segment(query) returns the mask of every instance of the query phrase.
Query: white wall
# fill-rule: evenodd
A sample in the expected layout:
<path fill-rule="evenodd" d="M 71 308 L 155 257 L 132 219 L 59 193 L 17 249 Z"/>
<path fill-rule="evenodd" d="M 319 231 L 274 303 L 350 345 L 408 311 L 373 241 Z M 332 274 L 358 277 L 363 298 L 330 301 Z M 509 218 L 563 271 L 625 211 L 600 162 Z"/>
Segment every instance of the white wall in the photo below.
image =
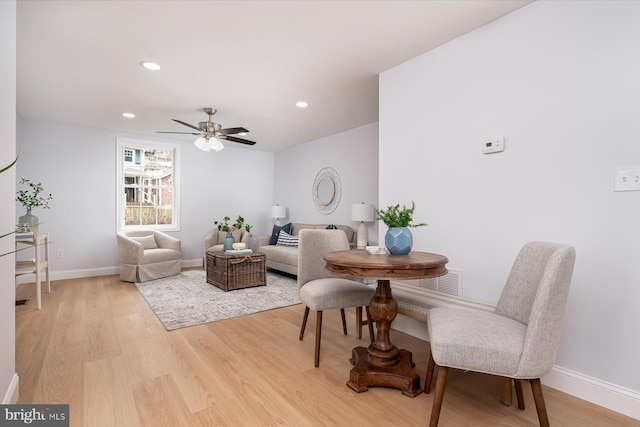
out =
<path fill-rule="evenodd" d="M 350 220 L 350 211 L 352 203 L 365 203 L 377 205 L 378 191 L 378 123 L 373 123 L 283 150 L 275 154 L 274 187 L 274 196 L 273 203 L 287 207 L 288 215 L 286 222 L 317 223 L 327 223 L 348 225 L 357 230 L 359 224 Z M 342 185 L 342 194 L 340 202 L 335 211 L 327 215 L 321 214 L 315 207 L 312 195 L 312 187 L 317 174 L 323 167 L 330 167 L 336 170 L 340 176 Z M 367 223 L 369 242 L 377 243 L 377 224 Z"/>
<path fill-rule="evenodd" d="M 16 117 L 16 1 L 2 1 L 0 5 L 0 68 L 0 136 L 0 169 L 11 163 L 15 159 Z M 14 281 L 15 258 L 13 254 L 0 257 L 0 335 L 0 404 L 14 403 L 17 396 L 17 378 L 15 366 L 15 288 L 11 285 Z M 0 174 L 0 235 L 13 231 L 15 227 L 14 201 L 15 195 L 15 167 Z M 14 250 L 14 242 L 13 235 L 0 239 L 0 254 L 5 254 Z"/>
<path fill-rule="evenodd" d="M 553 2 L 537 2 L 380 75 L 380 205 L 417 202 L 417 218 L 431 225 L 414 231 L 415 249 L 442 253 L 449 257 L 449 267 L 464 270 L 464 296 L 494 303 L 497 299 L 517 251 L 528 240 L 546 240 L 575 245 L 577 257 L 557 365 L 570 371 L 640 393 L 640 342 L 637 338 L 640 321 L 640 273 L 638 259 L 640 192 L 613 193 L 614 167 L 640 164 L 640 109 L 639 2 Z M 506 151 L 490 155 L 481 155 L 481 141 L 496 136 L 506 137 Z"/>
<path fill-rule="evenodd" d="M 51 233 L 52 272 L 57 273 L 119 266 L 116 238 L 116 137 L 148 140 L 152 138 L 52 123 L 18 120 L 17 146 L 23 151 L 17 170 L 17 179 L 24 177 L 43 184 L 45 191 L 54 195 L 49 209 L 36 209 L 32 212 L 42 221 L 41 230 Z M 213 222 L 229 214 L 233 219 L 242 214 L 248 222 L 255 226 L 254 236 L 270 232 L 270 210 L 273 191 L 273 153 L 233 147 L 230 142 L 223 151 L 204 153 L 187 141 L 171 141 L 181 143 L 181 231 L 168 233 L 182 240 L 183 261 L 201 259 L 204 251 L 204 237 L 213 227 Z M 56 249 L 64 249 L 64 258 L 55 258 Z M 23 207 L 16 203 L 17 215 L 24 215 Z M 155 138 L 167 142 L 172 140 Z"/>

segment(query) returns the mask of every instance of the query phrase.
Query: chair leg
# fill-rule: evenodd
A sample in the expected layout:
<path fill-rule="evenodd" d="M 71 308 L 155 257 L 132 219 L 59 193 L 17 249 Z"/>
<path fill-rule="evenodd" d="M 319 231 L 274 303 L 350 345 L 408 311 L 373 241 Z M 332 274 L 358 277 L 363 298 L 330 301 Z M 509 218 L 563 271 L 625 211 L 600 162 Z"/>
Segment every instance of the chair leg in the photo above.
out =
<path fill-rule="evenodd" d="M 435 367 L 435 362 L 433 358 L 432 354 L 430 354 L 427 371 L 425 381 L 424 393 L 429 394 L 431 390 L 431 387 L 433 375 Z"/>
<path fill-rule="evenodd" d="M 439 366 L 438 375 L 436 385 L 435 393 L 430 420 L 430 427 L 437 427 L 438 423 L 443 400 L 444 393 L 448 371 L 448 367 Z"/>
<path fill-rule="evenodd" d="M 310 308 L 305 306 L 305 310 L 303 318 L 303 320 L 299 337 L 299 340 L 303 340 L 303 338 L 306 326 L 309 313 L 310 309 L 308 309 Z"/>
<path fill-rule="evenodd" d="M 368 306 L 365 307 L 368 329 L 369 330 L 370 342 L 372 344 L 374 343 L 375 337 L 373 329 L 373 323 L 374 321 L 371 316 L 370 311 Z"/>
<path fill-rule="evenodd" d="M 518 404 L 518 408 L 521 410 L 525 410 L 525 406 L 522 387 L 522 380 L 518 379 L 514 379 L 516 394 Z"/>
<path fill-rule="evenodd" d="M 344 335 L 347 335 L 347 327 L 346 323 L 345 310 L 342 308 L 340 309 L 341 313 L 342 323 Z"/>
<path fill-rule="evenodd" d="M 540 426 L 543 427 L 549 427 L 549 421 L 544 400 L 541 383 L 539 378 L 530 380 L 530 381 L 537 412 Z"/>
<path fill-rule="evenodd" d="M 356 307 L 356 316 L 357 334 L 357 338 L 360 339 L 362 338 L 362 327 L 363 323 L 362 320 L 362 307 Z"/>
<path fill-rule="evenodd" d="M 322 318 L 322 311 L 317 311 L 316 331 L 315 350 L 314 367 L 318 367 L 319 366 L 319 362 L 320 346 L 321 340 Z"/>

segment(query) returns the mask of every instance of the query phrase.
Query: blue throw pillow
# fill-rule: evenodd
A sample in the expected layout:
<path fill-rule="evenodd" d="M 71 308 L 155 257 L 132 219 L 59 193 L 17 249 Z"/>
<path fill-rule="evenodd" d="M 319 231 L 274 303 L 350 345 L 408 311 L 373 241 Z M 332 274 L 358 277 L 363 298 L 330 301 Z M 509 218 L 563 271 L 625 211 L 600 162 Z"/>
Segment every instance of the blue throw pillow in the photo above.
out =
<path fill-rule="evenodd" d="M 330 224 L 325 228 L 328 229 L 337 229 L 337 227 L 335 225 L 331 224 Z"/>
<path fill-rule="evenodd" d="M 276 245 L 278 241 L 278 237 L 280 233 L 280 231 L 284 231 L 287 233 L 291 234 L 291 227 L 292 225 L 293 224 L 289 223 L 282 226 L 280 226 L 274 225 L 272 233 L 270 240 L 270 245 Z"/>

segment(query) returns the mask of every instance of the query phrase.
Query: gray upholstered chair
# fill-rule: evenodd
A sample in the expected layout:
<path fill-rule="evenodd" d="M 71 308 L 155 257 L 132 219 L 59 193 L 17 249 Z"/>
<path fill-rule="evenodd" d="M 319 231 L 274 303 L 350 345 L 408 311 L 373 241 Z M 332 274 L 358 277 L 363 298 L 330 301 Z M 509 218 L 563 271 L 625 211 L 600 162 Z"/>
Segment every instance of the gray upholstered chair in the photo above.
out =
<path fill-rule="evenodd" d="M 325 309 L 341 309 L 343 332 L 347 334 L 344 308 L 356 307 L 358 334 L 361 338 L 362 316 L 362 307 L 366 307 L 367 322 L 369 326 L 370 341 L 373 342 L 373 327 L 368 307 L 369 303 L 375 292 L 374 288 L 355 281 L 339 277 L 325 269 L 324 254 L 331 252 L 351 249 L 345 231 L 339 230 L 300 230 L 299 239 L 298 270 L 297 279 L 299 290 L 299 297 L 305 308 L 299 339 L 303 339 L 305 329 L 310 309 L 317 311 L 314 367 L 319 367 L 319 361 L 322 321 L 322 314 Z"/>
<path fill-rule="evenodd" d="M 160 231 L 150 230 L 131 230 L 117 232 L 117 239 L 120 261 L 120 280 L 130 282 L 142 282 L 175 275 L 180 273 L 182 261 L 181 254 L 181 241 Z"/>
<path fill-rule="evenodd" d="M 223 251 L 225 238 L 227 233 L 223 231 L 219 231 L 217 228 L 206 234 L 204 241 L 204 253 L 203 262 L 204 270 L 207 271 L 206 251 Z M 235 243 L 245 243 L 249 248 L 250 240 L 250 233 L 245 231 L 244 229 L 239 230 L 233 229 L 232 234 Z"/>
<path fill-rule="evenodd" d="M 549 426 L 540 378 L 552 369 L 558 350 L 562 322 L 575 260 L 575 251 L 573 247 L 559 244 L 543 242 L 529 242 L 522 247 L 514 263 L 494 312 L 447 308 L 434 308 L 428 312 L 428 327 L 431 346 L 431 354 L 427 371 L 425 392 L 429 394 L 435 365 L 439 366 L 435 393 L 431 415 L 430 426 L 437 426 L 442 404 L 448 369 L 453 368 L 491 374 L 514 380 L 519 409 L 524 409 L 521 380 L 530 380 L 539 420 L 541 426 Z"/>

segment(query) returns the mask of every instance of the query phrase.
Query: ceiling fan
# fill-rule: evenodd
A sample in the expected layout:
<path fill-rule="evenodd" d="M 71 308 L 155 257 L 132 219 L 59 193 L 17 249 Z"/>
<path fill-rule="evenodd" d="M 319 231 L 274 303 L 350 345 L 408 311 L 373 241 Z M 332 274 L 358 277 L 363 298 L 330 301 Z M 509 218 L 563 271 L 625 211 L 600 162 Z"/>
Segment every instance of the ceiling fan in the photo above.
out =
<path fill-rule="evenodd" d="M 224 140 L 250 145 L 254 145 L 256 142 L 236 137 L 230 135 L 248 133 L 249 131 L 242 127 L 238 127 L 222 129 L 221 125 L 212 121 L 212 117 L 218 110 L 208 107 L 203 109 L 209 117 L 208 121 L 199 122 L 197 127 L 181 120 L 173 119 L 172 120 L 199 132 L 183 132 L 157 131 L 157 133 L 184 134 L 189 134 L 198 136 L 194 143 L 198 148 L 204 151 L 211 151 L 209 150 L 219 151 L 225 148 L 221 141 Z"/>

